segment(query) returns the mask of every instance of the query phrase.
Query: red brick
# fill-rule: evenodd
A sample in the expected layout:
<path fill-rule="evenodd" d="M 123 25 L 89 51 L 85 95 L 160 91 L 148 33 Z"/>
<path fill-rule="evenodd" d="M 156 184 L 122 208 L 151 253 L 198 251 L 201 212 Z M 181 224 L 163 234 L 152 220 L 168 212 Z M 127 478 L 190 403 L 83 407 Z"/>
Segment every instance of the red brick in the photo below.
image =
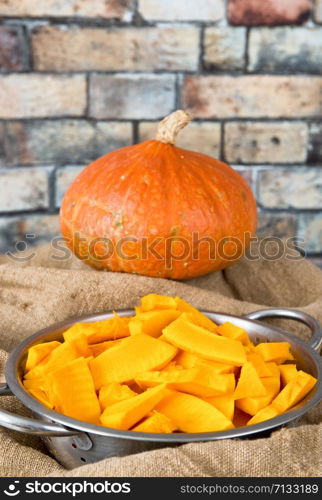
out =
<path fill-rule="evenodd" d="M 55 214 L 50 215 L 44 214 L 39 214 L 35 215 L 31 214 L 26 214 L 22 216 L 6 216 L 0 217 L 0 253 L 4 253 L 8 251 L 15 253 L 50 241 L 51 239 L 60 235 L 59 226 L 59 216 Z M 20 243 L 24 241 L 26 243 Z"/>
<path fill-rule="evenodd" d="M 8 119 L 15 118 L 43 117 L 64 116 L 79 116 L 83 115 L 86 105 L 86 81 L 84 75 L 45 75 L 34 73 L 28 74 L 13 74 L 0 76 L 0 118 Z"/>
<path fill-rule="evenodd" d="M 314 5 L 314 13 L 313 15 L 315 22 L 320 23 L 322 23 L 322 0 L 315 0 Z"/>
<path fill-rule="evenodd" d="M 322 254 L 322 212 L 318 212 L 316 213 L 303 213 L 298 216 L 298 224 L 297 237 L 299 242 L 305 249 L 308 253 L 317 254 Z"/>
<path fill-rule="evenodd" d="M 100 119 L 157 119 L 162 118 L 173 110 L 175 102 L 175 79 L 173 75 L 165 74 L 161 75 L 149 74 L 121 74 L 112 75 L 96 74 L 91 75 L 90 80 L 90 107 L 89 112 L 90 116 Z"/>
<path fill-rule="evenodd" d="M 309 135 L 308 158 L 308 163 L 318 164 L 322 165 L 322 122 L 312 122 L 309 127 Z"/>
<path fill-rule="evenodd" d="M 257 236 L 262 237 L 267 237 L 290 238 L 295 236 L 296 232 L 296 215 L 286 212 L 266 212 L 260 211 L 259 213 L 257 231 Z"/>
<path fill-rule="evenodd" d="M 255 28 L 251 29 L 249 40 L 249 56 L 248 71 L 258 73 L 272 72 L 281 73 L 303 73 L 322 74 L 322 27 L 304 27 L 297 27 Z M 230 28 L 235 30 L 240 28 Z"/>
<path fill-rule="evenodd" d="M 254 118 L 309 117 L 322 116 L 322 77 L 315 76 L 311 77 L 301 76 L 248 75 L 235 77 L 231 76 L 189 76 L 185 78 L 183 89 L 183 103 L 196 117 L 205 118 L 216 118 L 249 117 Z"/>
<path fill-rule="evenodd" d="M 49 26 L 37 28 L 32 35 L 32 43 L 34 66 L 37 71 L 85 71 L 90 70 L 111 71 L 187 70 L 192 71 L 197 70 L 199 46 L 199 33 L 198 28 L 191 26 L 163 26 L 153 27 L 127 28 L 84 28 L 76 27 L 72 28 Z"/>
<path fill-rule="evenodd" d="M 144 18 L 150 21 L 198 21 L 211 22 L 218 21 L 224 17 L 225 12 L 223 0 L 139 0 L 139 12 Z"/>
<path fill-rule="evenodd" d="M 230 122 L 225 124 L 225 158 L 228 162 L 239 163 L 248 163 L 252 164 L 261 163 L 298 163 L 306 161 L 308 136 L 308 128 L 306 123 L 297 121 L 286 122 L 261 122 L 239 121 L 237 122 Z"/>
<path fill-rule="evenodd" d="M 134 0 L 43 0 L 2 0 L 0 3 L 0 16 L 11 17 L 66 17 L 70 16 L 75 17 L 83 17 L 94 18 L 98 17 L 107 18 L 115 18 L 125 20 L 129 20 L 134 6 Z"/>
<path fill-rule="evenodd" d="M 0 176 L 1 193 L 0 202 L 0 212 L 27 211 L 38 209 L 48 208 L 49 201 L 48 186 L 48 180 L 49 168 L 35 168 L 22 168 L 0 169 Z"/>
<path fill-rule="evenodd" d="M 307 20 L 310 10 L 310 0 L 229 0 L 228 7 L 228 18 L 231 24 L 238 25 L 274 25 L 297 24 L 301 24 Z"/>
<path fill-rule="evenodd" d="M 287 209 L 291 208 L 300 209 L 320 209 L 322 206 L 322 177 L 320 168 L 301 167 L 285 168 L 276 167 L 272 169 L 262 170 L 258 172 L 258 200 L 261 205 L 267 208 L 280 208 Z"/>
<path fill-rule="evenodd" d="M 85 164 L 111 151 L 132 144 L 132 124 L 128 122 L 112 122 L 75 119 L 53 120 L 10 121 L 0 123 L 0 166 L 23 165 L 52 165 L 74 163 Z"/>
<path fill-rule="evenodd" d="M 68 188 L 71 184 L 84 168 L 84 165 L 80 166 L 71 165 L 69 166 L 59 167 L 55 173 L 56 180 L 55 195 L 55 204 L 57 208 L 59 208 L 63 199 L 65 193 Z"/>
<path fill-rule="evenodd" d="M 0 70 L 9 71 L 17 71 L 26 69 L 27 65 L 26 57 L 25 52 L 25 41 L 23 35 L 22 29 L 19 27 L 0 26 Z"/>
<path fill-rule="evenodd" d="M 246 40 L 246 28 L 238 27 L 236 28 L 220 26 L 221 27 L 212 27 L 206 28 L 204 36 L 204 64 L 206 68 L 222 70 L 242 70 L 245 63 L 244 59 Z"/>
<path fill-rule="evenodd" d="M 188 126 L 181 131 L 177 138 L 176 142 L 176 146 L 186 149 L 199 152 L 218 158 L 220 154 L 221 132 L 220 124 L 216 122 L 191 122 Z M 141 122 L 139 126 L 139 140 L 144 141 L 152 139 L 156 136 L 158 121 L 156 122 Z"/>

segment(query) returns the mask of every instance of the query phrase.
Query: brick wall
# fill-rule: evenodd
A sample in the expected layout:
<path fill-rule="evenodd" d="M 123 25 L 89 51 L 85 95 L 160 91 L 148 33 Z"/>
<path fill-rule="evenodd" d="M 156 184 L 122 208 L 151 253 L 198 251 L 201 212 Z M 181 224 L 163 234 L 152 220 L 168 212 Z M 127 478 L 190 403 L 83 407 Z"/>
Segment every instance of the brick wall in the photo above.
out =
<path fill-rule="evenodd" d="M 191 110 L 197 120 L 181 134 L 179 144 L 220 158 L 230 163 L 247 178 L 256 193 L 260 215 L 259 234 L 304 238 L 307 252 L 318 262 L 322 260 L 322 0 L 133 0 L 0 0 L 0 250 L 12 249 L 17 241 L 24 239 L 32 244 L 44 241 L 58 233 L 58 210 L 64 191 L 84 164 L 114 149 L 153 137 L 157 120 L 182 105 Z"/>

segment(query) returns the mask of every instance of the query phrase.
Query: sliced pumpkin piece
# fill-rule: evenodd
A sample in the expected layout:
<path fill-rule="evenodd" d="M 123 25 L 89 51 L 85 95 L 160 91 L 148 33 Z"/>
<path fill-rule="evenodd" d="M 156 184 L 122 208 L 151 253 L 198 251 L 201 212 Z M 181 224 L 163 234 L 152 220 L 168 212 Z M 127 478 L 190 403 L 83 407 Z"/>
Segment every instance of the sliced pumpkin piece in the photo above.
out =
<path fill-rule="evenodd" d="M 141 334 L 143 333 L 149 335 L 153 337 L 157 337 L 161 336 L 163 328 L 165 328 L 168 324 L 177 319 L 181 312 L 173 309 L 168 310 L 154 311 L 144 312 L 139 314 L 131 319 L 129 323 L 129 328 L 131 335 Z"/>
<path fill-rule="evenodd" d="M 74 338 L 65 342 L 71 342 L 75 347 L 80 357 L 87 357 L 91 356 L 91 352 L 89 349 L 88 340 L 87 336 L 83 333 L 79 333 L 78 335 L 74 336 Z"/>
<path fill-rule="evenodd" d="M 126 338 L 118 345 L 102 353 L 90 362 L 90 367 L 93 377 L 96 389 L 98 390 L 104 385 L 114 382 L 124 383 L 133 381 L 138 374 L 145 371 L 161 369 L 173 359 L 177 353 L 177 349 L 171 345 L 145 334 L 138 334 Z"/>
<path fill-rule="evenodd" d="M 200 359 L 199 357 L 195 355 L 185 351 L 180 350 L 175 359 L 175 362 L 179 365 L 186 369 L 196 367 Z"/>
<path fill-rule="evenodd" d="M 152 415 L 148 417 L 136 426 L 131 429 L 134 431 L 140 432 L 159 433 L 171 433 L 176 430 L 176 426 L 174 422 L 169 418 L 161 413 L 154 411 Z"/>
<path fill-rule="evenodd" d="M 169 343 L 163 334 L 162 335 L 158 337 L 158 339 L 164 341 L 164 342 L 168 342 Z"/>
<path fill-rule="evenodd" d="M 85 358 L 86 363 L 87 361 L 88 367 L 90 362 L 90 361 L 94 359 L 94 356 L 89 356 Z"/>
<path fill-rule="evenodd" d="M 183 367 L 182 366 L 177 364 L 175 361 L 172 361 L 166 365 L 162 370 L 163 371 L 179 371 L 183 369 Z"/>
<path fill-rule="evenodd" d="M 27 391 L 32 395 L 32 396 L 45 406 L 50 409 L 53 409 L 54 407 L 52 403 L 49 400 L 46 394 L 43 390 L 35 388 Z"/>
<path fill-rule="evenodd" d="M 194 324 L 189 319 L 189 315 L 183 314 L 162 331 L 168 341 L 177 347 L 200 357 L 214 361 L 238 366 L 243 365 L 246 361 L 246 355 L 240 342 L 217 335 L 215 335 L 204 328 Z"/>
<path fill-rule="evenodd" d="M 288 360 L 293 360 L 294 358 L 290 351 L 290 344 L 287 342 L 266 342 L 258 344 L 255 348 L 255 351 L 263 357 L 264 361 L 269 362 L 274 362 L 280 364 Z"/>
<path fill-rule="evenodd" d="M 280 389 L 280 377 L 266 377 L 261 379 L 262 382 L 266 390 L 266 395 L 258 397 L 237 399 L 236 403 L 236 407 L 250 415 L 254 416 L 258 411 L 267 406 L 268 406 L 278 393 Z"/>
<path fill-rule="evenodd" d="M 234 414 L 233 423 L 236 428 L 246 426 L 248 421 L 250 420 L 251 416 L 245 412 L 240 409 L 236 406 L 235 409 Z"/>
<path fill-rule="evenodd" d="M 63 334 L 65 341 L 70 341 L 81 333 L 86 335 L 89 344 L 94 344 L 126 337 L 130 335 L 128 324 L 131 317 L 121 317 L 114 313 L 114 317 L 102 321 L 87 323 L 77 323 L 64 332 Z"/>
<path fill-rule="evenodd" d="M 192 380 L 195 376 L 198 370 L 186 370 L 171 370 L 153 371 L 149 371 L 143 372 L 139 374 L 135 377 L 135 382 L 143 389 L 157 386 L 157 385 L 173 383 L 182 381 Z"/>
<path fill-rule="evenodd" d="M 226 322 L 222 324 L 218 326 L 217 325 L 216 332 L 218 334 L 231 339 L 236 340 L 244 344 L 244 345 L 248 345 L 250 340 L 245 330 L 235 325 L 230 322 Z"/>
<path fill-rule="evenodd" d="M 94 323 L 79 322 L 74 324 L 69 328 L 65 331 L 63 333 L 63 337 L 65 341 L 65 342 L 70 341 L 74 340 L 73 339 L 81 334 L 85 334 L 88 338 L 90 335 L 95 333 L 95 323 Z"/>
<path fill-rule="evenodd" d="M 297 368 L 295 364 L 286 364 L 284 365 L 279 365 L 278 367 L 280 372 L 282 385 L 284 386 L 288 384 L 291 380 L 297 376 Z"/>
<path fill-rule="evenodd" d="M 234 367 L 232 365 L 221 363 L 216 362 L 203 359 L 195 355 L 185 351 L 180 351 L 175 359 L 176 363 L 184 368 L 202 367 L 206 367 L 212 368 L 214 372 L 219 374 L 230 373 L 232 372 Z"/>
<path fill-rule="evenodd" d="M 127 430 L 131 428 L 149 413 L 165 396 L 167 391 L 164 385 L 160 385 L 133 397 L 117 403 L 106 408 L 101 416 L 100 420 L 103 425 L 121 430 Z"/>
<path fill-rule="evenodd" d="M 39 389 L 43 391 L 44 391 L 46 384 L 45 378 L 34 378 L 32 379 L 23 381 L 24 388 L 28 391 L 35 389 Z"/>
<path fill-rule="evenodd" d="M 167 384 L 168 388 L 195 395 L 201 397 L 210 397 L 233 392 L 235 385 L 235 379 L 233 374 L 217 374 L 208 369 L 200 368 L 194 368 L 190 369 L 184 369 L 176 371 L 151 371 L 142 373 L 137 376 L 135 380 L 138 385 L 143 388 L 148 387 L 153 387 L 160 384 Z"/>
<path fill-rule="evenodd" d="M 225 395 L 213 397 L 204 400 L 212 405 L 220 411 L 231 421 L 233 421 L 235 408 L 235 400 L 233 396 L 234 395 L 226 395 L 225 393 Z"/>
<path fill-rule="evenodd" d="M 309 374 L 301 370 L 299 370 L 294 378 L 286 385 L 272 402 L 271 404 L 276 408 L 279 413 L 283 413 L 290 409 L 304 398 L 312 389 L 316 383 L 317 379 Z"/>
<path fill-rule="evenodd" d="M 244 346 L 245 353 L 248 354 L 254 352 L 255 346 L 249 339 L 249 342 L 245 345 Z"/>
<path fill-rule="evenodd" d="M 255 352 L 250 352 L 246 354 L 247 360 L 248 361 L 252 363 L 255 368 L 257 373 L 259 377 L 270 377 L 272 376 L 272 372 L 264 361 L 261 355 Z"/>
<path fill-rule="evenodd" d="M 193 395 L 173 391 L 168 395 L 157 405 L 156 410 L 164 414 L 174 422 L 179 430 L 192 433 L 211 432 L 227 430 L 234 427 L 231 421 L 222 413 L 209 403 Z"/>
<path fill-rule="evenodd" d="M 88 346 L 89 350 L 92 354 L 95 357 L 109 349 L 118 345 L 121 341 L 122 343 L 122 339 L 116 339 L 118 340 L 113 340 L 90 345 Z"/>
<path fill-rule="evenodd" d="M 262 381 L 258 375 L 254 366 L 251 362 L 246 362 L 241 369 L 241 371 L 234 394 L 234 399 L 249 398 L 256 397 L 266 395 L 266 390 L 264 386 Z"/>
<path fill-rule="evenodd" d="M 118 383 L 112 383 L 107 385 L 102 386 L 99 392 L 99 400 L 102 410 L 118 402 L 128 399 L 137 395 L 137 393 L 132 390 L 126 385 L 122 385 Z"/>
<path fill-rule="evenodd" d="M 143 389 L 134 382 L 131 383 L 126 385 L 131 389 L 131 390 L 137 394 L 141 394 L 143 391 L 144 393 Z"/>
<path fill-rule="evenodd" d="M 30 380 L 34 378 L 39 378 L 43 377 L 48 374 L 52 371 L 64 366 L 70 362 L 80 357 L 77 347 L 74 343 L 70 342 L 64 342 L 57 347 L 42 361 L 25 375 L 25 380 Z"/>
<path fill-rule="evenodd" d="M 61 343 L 57 341 L 50 341 L 52 342 L 47 342 L 35 345 L 29 348 L 26 362 L 25 371 L 27 372 L 34 368 L 38 364 L 51 353 L 54 349 L 58 347 Z"/>
<path fill-rule="evenodd" d="M 95 323 L 95 328 L 96 330 L 94 334 L 89 336 L 88 340 L 90 344 L 94 344 L 110 340 L 114 340 L 123 338 L 128 337 L 130 333 L 128 325 L 131 317 L 122 316 L 122 318 L 114 312 L 114 317 L 107 320 L 101 321 Z"/>
<path fill-rule="evenodd" d="M 276 417 L 277 415 L 278 417 L 278 411 L 271 405 L 268 406 L 262 409 L 251 418 L 247 423 L 248 426 L 256 424 Z"/>
<path fill-rule="evenodd" d="M 95 391 L 94 383 L 89 369 L 88 364 L 84 358 L 79 358 L 54 371 L 49 375 L 48 380 L 51 393 L 50 401 L 55 401 L 55 407 L 65 415 L 92 424 L 99 424 L 99 419 L 101 411 L 99 401 Z"/>
<path fill-rule="evenodd" d="M 177 309 L 177 305 L 176 301 L 173 297 L 162 295 L 152 293 L 142 297 L 141 300 L 140 312 L 146 312 L 150 311 L 155 310 L 174 309 L 173 310 Z"/>
<path fill-rule="evenodd" d="M 197 367 L 204 368 L 202 367 L 211 369 L 214 373 L 221 374 L 225 374 L 234 373 L 237 367 L 223 363 L 202 359 L 198 358 L 199 360 L 196 365 Z"/>
<path fill-rule="evenodd" d="M 177 304 L 177 309 L 182 312 L 191 313 L 192 321 L 198 325 L 214 333 L 216 332 L 216 325 L 213 321 L 190 304 L 178 297 L 174 297 Z"/>
<path fill-rule="evenodd" d="M 24 381 L 43 378 L 46 374 L 45 368 L 49 360 L 50 356 L 50 354 L 49 354 L 33 368 L 28 372 L 24 374 Z M 77 356 L 76 354 L 75 358 L 75 360 Z"/>
<path fill-rule="evenodd" d="M 271 373 L 271 376 L 276 377 L 280 377 L 280 374 L 279 367 L 276 362 L 265 362 L 266 367 L 268 368 Z"/>

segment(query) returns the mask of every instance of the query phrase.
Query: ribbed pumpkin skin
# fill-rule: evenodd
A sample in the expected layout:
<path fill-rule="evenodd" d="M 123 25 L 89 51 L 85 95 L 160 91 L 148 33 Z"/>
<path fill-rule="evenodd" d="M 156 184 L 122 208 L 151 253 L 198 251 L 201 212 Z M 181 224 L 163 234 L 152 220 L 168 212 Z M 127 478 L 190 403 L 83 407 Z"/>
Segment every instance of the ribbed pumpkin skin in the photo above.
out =
<path fill-rule="evenodd" d="M 202 154 L 185 150 L 156 140 L 152 140 L 114 151 L 93 162 L 82 171 L 66 192 L 61 209 L 61 231 L 71 249 L 88 264 L 98 269 L 135 273 L 162 278 L 184 279 L 199 276 L 228 266 L 240 258 L 256 228 L 256 204 L 252 192 L 243 178 L 226 164 Z M 236 244 L 225 245 L 225 252 L 235 256 L 234 260 L 226 260 L 219 256 L 209 258 L 209 246 L 206 242 L 199 244 L 199 254 L 193 253 L 193 232 L 200 238 L 212 238 L 216 243 L 224 237 L 235 237 L 246 244 L 241 244 L 236 256 Z M 125 259 L 116 252 L 106 258 L 96 258 L 88 245 L 96 238 L 108 238 L 115 247 L 120 238 L 135 236 L 136 242 L 123 242 L 121 249 L 126 255 L 142 257 L 137 259 Z M 165 246 L 165 240 L 173 237 L 172 254 L 181 255 L 185 246 L 186 256 L 172 261 Z M 95 254 L 106 253 L 106 248 L 98 241 L 95 245 Z M 143 252 L 154 241 L 153 252 Z M 177 237 L 184 238 L 187 243 L 175 242 Z M 155 238 L 160 238 L 160 242 L 155 245 Z M 164 255 L 169 258 L 166 264 Z M 152 253 L 158 252 L 159 256 Z"/>

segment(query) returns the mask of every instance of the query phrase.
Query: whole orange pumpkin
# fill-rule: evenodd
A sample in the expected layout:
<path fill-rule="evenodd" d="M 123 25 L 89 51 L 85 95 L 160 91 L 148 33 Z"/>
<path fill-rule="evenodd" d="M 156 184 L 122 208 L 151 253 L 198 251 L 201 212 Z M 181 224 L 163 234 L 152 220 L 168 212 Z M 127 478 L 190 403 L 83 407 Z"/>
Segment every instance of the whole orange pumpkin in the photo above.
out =
<path fill-rule="evenodd" d="M 186 111 L 178 110 L 160 122 L 156 139 L 115 150 L 90 164 L 81 172 L 66 192 L 61 209 L 61 230 L 67 244 L 78 257 L 97 269 L 134 273 L 163 278 L 184 279 L 195 277 L 227 267 L 243 255 L 256 229 L 256 203 L 248 184 L 239 174 L 226 164 L 203 154 L 182 149 L 174 145 L 177 134 L 192 118 Z"/>

